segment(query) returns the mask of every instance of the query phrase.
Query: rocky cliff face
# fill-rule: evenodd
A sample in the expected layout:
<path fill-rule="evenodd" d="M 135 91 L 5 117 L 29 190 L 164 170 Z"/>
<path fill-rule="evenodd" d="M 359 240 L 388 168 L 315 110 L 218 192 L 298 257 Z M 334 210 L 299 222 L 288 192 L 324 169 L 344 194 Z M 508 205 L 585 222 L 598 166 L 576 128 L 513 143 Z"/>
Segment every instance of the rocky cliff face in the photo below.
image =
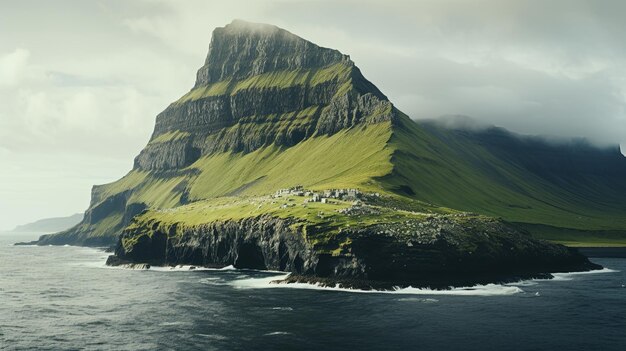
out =
<path fill-rule="evenodd" d="M 195 86 L 190 92 L 158 115 L 152 140 L 136 159 L 134 167 L 145 170 L 177 169 L 189 165 L 202 156 L 228 151 L 247 153 L 268 145 L 290 146 L 316 135 L 329 135 L 362 123 L 375 123 L 392 120 L 396 113 L 392 105 L 378 89 L 363 77 L 360 71 L 348 57 L 335 50 L 323 48 L 274 26 L 235 21 L 225 27 L 214 30 L 205 65 L 199 69 Z M 187 137 L 172 139 L 171 134 L 185 133 Z"/>
<path fill-rule="evenodd" d="M 311 229 L 296 225 L 297 219 L 282 219 L 269 216 L 260 216 L 239 220 L 219 221 L 197 226 L 181 228 L 181 224 L 164 226 L 160 223 L 148 221 L 125 231 L 118 243 L 115 253 L 108 261 L 109 265 L 132 264 L 173 265 L 183 264 L 210 267 L 233 265 L 238 268 L 280 270 L 294 273 L 287 281 L 316 282 L 333 285 L 339 283 L 348 287 L 386 289 L 396 286 L 413 286 L 442 288 L 480 283 L 494 283 L 524 278 L 547 277 L 550 272 L 588 270 L 598 268 L 575 250 L 531 239 L 529 235 L 499 220 L 458 216 L 437 216 L 418 222 L 392 226 L 385 224 L 346 229 L 340 235 L 351 239 L 332 254 L 328 252 L 328 243 L 321 247 L 311 240 Z M 405 230 L 414 226 L 415 230 Z"/>
<path fill-rule="evenodd" d="M 241 80 L 273 71 L 289 71 L 303 69 L 319 68 L 341 62 L 349 63 L 349 56 L 342 54 L 336 50 L 320 47 L 275 26 L 263 24 L 252 23 L 236 20 L 225 27 L 214 30 L 209 48 L 209 52 L 204 66 L 198 70 L 196 87 L 202 86 L 232 78 L 237 80 Z"/>
<path fill-rule="evenodd" d="M 386 97 L 371 83 L 364 78 L 360 71 L 349 58 L 338 51 L 321 47 L 274 26 L 236 21 L 214 31 L 205 64 L 199 69 L 196 82 L 191 91 L 169 106 L 157 116 L 154 131 L 150 141 L 135 159 L 133 171 L 121 181 L 93 188 L 92 202 L 82 223 L 61 235 L 43 237 L 41 244 L 56 243 L 104 244 L 112 242 L 128 223 L 127 219 L 136 213 L 127 209 L 154 207 L 171 207 L 188 202 L 188 187 L 198 172 L 192 165 L 202 158 L 222 153 L 246 154 L 267 146 L 289 147 L 316 136 L 328 136 L 358 125 L 366 125 L 392 121 L 398 113 Z"/>

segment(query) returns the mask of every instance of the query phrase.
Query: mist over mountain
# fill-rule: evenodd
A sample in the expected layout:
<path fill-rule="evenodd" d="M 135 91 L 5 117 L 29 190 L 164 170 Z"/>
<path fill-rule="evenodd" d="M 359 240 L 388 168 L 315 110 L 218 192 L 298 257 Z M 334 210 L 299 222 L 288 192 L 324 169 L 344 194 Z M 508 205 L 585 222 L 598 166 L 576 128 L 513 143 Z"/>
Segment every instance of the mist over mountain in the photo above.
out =
<path fill-rule="evenodd" d="M 568 137 L 545 134 L 523 134 L 495 125 L 483 122 L 479 119 L 470 116 L 462 115 L 444 115 L 431 119 L 422 119 L 416 120 L 420 123 L 424 123 L 437 126 L 442 128 L 454 130 L 462 130 L 476 132 L 484 131 L 490 129 L 494 130 L 498 129 L 502 133 L 506 133 L 513 137 L 530 141 L 549 144 L 555 146 L 571 145 L 588 146 L 589 148 L 606 149 L 618 149 L 621 153 L 622 148 L 619 143 L 601 142 L 591 140 L 581 136 L 575 137 Z"/>

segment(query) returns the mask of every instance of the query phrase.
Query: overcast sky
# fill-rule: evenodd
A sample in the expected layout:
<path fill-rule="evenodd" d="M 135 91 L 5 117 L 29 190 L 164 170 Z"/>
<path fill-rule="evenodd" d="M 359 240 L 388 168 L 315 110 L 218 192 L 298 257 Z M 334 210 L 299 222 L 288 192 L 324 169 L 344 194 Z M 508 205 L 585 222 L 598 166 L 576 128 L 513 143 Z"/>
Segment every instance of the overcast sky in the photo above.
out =
<path fill-rule="evenodd" d="M 212 29 L 227 24 L 235 18 L 278 25 L 321 46 L 332 47 L 350 55 L 363 72 L 402 110 L 415 119 L 451 114 L 463 114 L 522 133 L 562 136 L 584 136 L 598 143 L 626 143 L 626 20 L 626 1 L 500 1 L 453 1 L 449 0 L 405 1 L 264 1 L 181 1 L 145 0 L 92 1 L 82 0 L 0 1 L 0 228 L 8 229 L 22 223 L 46 217 L 62 216 L 86 210 L 92 185 L 114 181 L 130 170 L 133 158 L 147 142 L 157 113 L 190 89 L 206 55 Z"/>

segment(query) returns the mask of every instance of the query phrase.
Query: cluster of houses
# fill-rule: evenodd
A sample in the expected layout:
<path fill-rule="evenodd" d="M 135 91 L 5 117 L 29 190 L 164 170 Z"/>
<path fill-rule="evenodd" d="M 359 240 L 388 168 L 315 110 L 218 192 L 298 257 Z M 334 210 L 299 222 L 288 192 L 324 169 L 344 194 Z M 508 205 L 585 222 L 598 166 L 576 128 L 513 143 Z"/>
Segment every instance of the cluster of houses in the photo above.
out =
<path fill-rule="evenodd" d="M 278 190 L 274 195 L 274 198 L 279 198 L 285 196 L 291 196 L 289 195 L 306 197 L 305 203 L 312 202 L 331 203 L 333 198 L 346 201 L 358 201 L 363 194 L 357 189 L 332 189 L 316 192 L 307 190 L 300 186 L 296 186 L 291 188 Z"/>

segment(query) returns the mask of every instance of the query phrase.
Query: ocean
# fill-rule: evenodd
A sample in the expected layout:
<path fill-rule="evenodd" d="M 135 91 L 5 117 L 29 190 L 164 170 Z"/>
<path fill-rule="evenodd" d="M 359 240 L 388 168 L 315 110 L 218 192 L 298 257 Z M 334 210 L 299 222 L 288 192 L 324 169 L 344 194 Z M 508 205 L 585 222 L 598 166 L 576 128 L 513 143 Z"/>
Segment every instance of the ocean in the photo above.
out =
<path fill-rule="evenodd" d="M 13 246 L 13 242 L 34 240 L 37 234 L 0 234 L 0 350 L 504 350 L 626 350 L 626 258 L 592 259 L 607 268 L 601 272 L 578 274 L 558 274 L 554 280 L 535 280 L 506 285 L 492 285 L 445 291 L 406 289 L 389 293 L 347 291 L 304 285 L 277 285 L 269 282 L 284 275 L 279 272 L 246 271 L 233 269 L 211 270 L 190 270 L 186 267 L 139 270 L 106 267 L 104 263 L 108 254 L 99 249 L 67 246 L 57 247 Z"/>

